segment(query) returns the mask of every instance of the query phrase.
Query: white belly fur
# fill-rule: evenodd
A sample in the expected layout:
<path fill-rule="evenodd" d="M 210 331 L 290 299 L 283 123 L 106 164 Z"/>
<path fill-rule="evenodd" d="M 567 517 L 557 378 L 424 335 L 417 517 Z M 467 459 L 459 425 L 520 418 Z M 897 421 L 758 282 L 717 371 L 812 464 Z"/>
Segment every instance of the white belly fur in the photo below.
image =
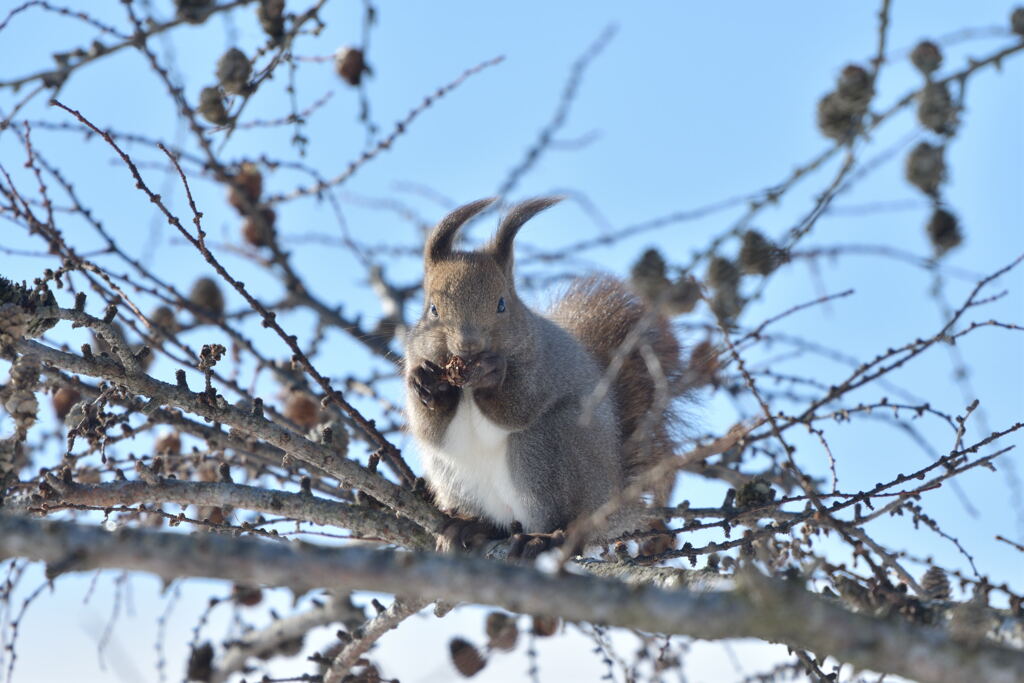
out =
<path fill-rule="evenodd" d="M 513 485 L 507 459 L 509 431 L 488 419 L 480 410 L 473 398 L 471 390 L 465 390 L 440 446 L 431 446 L 424 449 L 426 471 L 441 505 L 447 508 L 459 508 L 467 512 L 475 512 L 504 527 L 517 520 L 529 529 L 530 525 L 530 507 Z"/>

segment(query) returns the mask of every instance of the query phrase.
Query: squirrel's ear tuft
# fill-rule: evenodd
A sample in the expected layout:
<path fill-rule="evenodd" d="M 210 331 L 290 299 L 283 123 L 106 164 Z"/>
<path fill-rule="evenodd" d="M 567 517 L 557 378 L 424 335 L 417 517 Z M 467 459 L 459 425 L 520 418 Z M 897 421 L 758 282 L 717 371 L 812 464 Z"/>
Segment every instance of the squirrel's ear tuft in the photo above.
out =
<path fill-rule="evenodd" d="M 501 266 L 506 267 L 511 263 L 512 259 L 514 238 L 522 226 L 534 216 L 540 212 L 561 201 L 563 197 L 557 196 L 531 199 L 515 205 L 501 221 L 496 234 L 488 248 Z"/>
<path fill-rule="evenodd" d="M 497 197 L 491 197 L 473 202 L 457 208 L 440 221 L 430 234 L 426 241 L 424 254 L 426 262 L 434 262 L 442 260 L 450 254 L 455 235 L 460 227 L 470 219 L 496 201 Z"/>

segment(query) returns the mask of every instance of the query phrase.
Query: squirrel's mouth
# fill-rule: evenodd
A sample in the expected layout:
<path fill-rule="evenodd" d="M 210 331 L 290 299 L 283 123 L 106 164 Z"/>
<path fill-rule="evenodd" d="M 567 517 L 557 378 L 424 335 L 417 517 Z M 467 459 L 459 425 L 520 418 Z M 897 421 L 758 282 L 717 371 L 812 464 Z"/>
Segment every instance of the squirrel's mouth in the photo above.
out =
<path fill-rule="evenodd" d="M 455 387 L 470 385 L 484 377 L 494 369 L 492 364 L 485 361 L 486 352 L 482 352 L 467 356 L 451 355 L 442 367 L 443 372 L 442 379 Z"/>

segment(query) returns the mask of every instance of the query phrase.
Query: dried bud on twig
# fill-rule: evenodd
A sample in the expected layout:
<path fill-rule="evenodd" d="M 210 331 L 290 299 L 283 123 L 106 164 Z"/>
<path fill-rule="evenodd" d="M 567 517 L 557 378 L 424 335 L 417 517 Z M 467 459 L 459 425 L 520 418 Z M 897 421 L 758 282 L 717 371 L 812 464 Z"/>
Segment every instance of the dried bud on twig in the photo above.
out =
<path fill-rule="evenodd" d="M 91 335 L 93 349 L 96 353 L 103 355 L 114 356 L 113 350 L 105 337 L 99 334 L 94 330 Z M 111 322 L 110 326 L 114 335 L 124 340 L 124 328 L 117 322 Z"/>
<path fill-rule="evenodd" d="M 534 616 L 532 628 L 534 635 L 541 637 L 548 637 L 554 635 L 557 631 L 561 621 L 556 617 Z"/>
<path fill-rule="evenodd" d="M 8 303 L 0 304 L 0 343 L 10 343 L 21 338 L 26 334 L 31 318 L 31 314 L 23 308 L 15 304 Z"/>
<path fill-rule="evenodd" d="M 240 167 L 238 173 L 232 178 L 233 182 L 229 190 L 228 201 L 240 214 L 245 215 L 258 203 L 263 191 L 263 176 L 258 166 L 251 162 L 243 162 Z"/>
<path fill-rule="evenodd" d="M 172 431 L 161 434 L 156 440 L 154 446 L 154 453 L 160 455 L 176 455 L 180 453 L 181 449 L 181 439 L 178 431 Z"/>
<path fill-rule="evenodd" d="M 952 213 L 938 207 L 933 213 L 927 225 L 927 233 L 937 256 L 941 256 L 961 243 L 963 238 L 956 218 Z"/>
<path fill-rule="evenodd" d="M 739 255 L 739 261 L 740 269 L 745 273 L 767 275 L 774 271 L 785 259 L 783 251 L 758 231 L 750 230 L 743 234 L 741 249 Z"/>
<path fill-rule="evenodd" d="M 209 86 L 202 89 L 200 93 L 198 108 L 198 112 L 209 122 L 216 125 L 226 125 L 230 120 L 224 101 L 223 95 L 217 86 Z"/>
<path fill-rule="evenodd" d="M 742 485 L 737 491 L 735 499 L 735 503 L 737 507 L 743 509 L 760 507 L 771 503 L 775 500 L 776 492 L 768 482 L 763 477 L 757 477 Z"/>
<path fill-rule="evenodd" d="M 699 301 L 701 293 L 700 286 L 692 276 L 686 275 L 680 275 L 669 287 L 664 296 L 663 305 L 664 313 L 670 316 L 679 315 L 691 312 Z"/>
<path fill-rule="evenodd" d="M 284 36 L 284 0 L 262 0 L 257 8 L 257 17 L 261 27 L 267 35 L 277 41 Z"/>
<path fill-rule="evenodd" d="M 164 332 L 168 334 L 176 334 L 180 328 L 174 312 L 170 307 L 162 305 L 156 308 L 150 315 L 150 321 Z"/>
<path fill-rule="evenodd" d="M 209 277 L 201 277 L 195 281 L 190 291 L 189 300 L 192 304 L 207 313 L 218 317 L 223 314 L 225 306 L 224 297 L 219 286 L 216 281 Z"/>
<path fill-rule="evenodd" d="M 920 71 L 927 76 L 938 69 L 941 65 L 942 61 L 942 54 L 938 46 L 934 43 L 930 41 L 922 41 L 913 50 L 910 55 L 911 62 Z"/>
<path fill-rule="evenodd" d="M 646 250 L 632 268 L 631 277 L 635 282 L 644 282 L 651 281 L 660 283 L 666 280 L 666 264 L 664 259 L 658 250 L 652 248 Z"/>
<path fill-rule="evenodd" d="M 837 94 L 853 107 L 859 108 L 862 113 L 866 108 L 873 94 L 873 89 L 870 75 L 864 68 L 854 64 L 850 64 L 843 69 L 837 83 Z"/>
<path fill-rule="evenodd" d="M 132 353 L 135 359 L 139 364 L 140 368 L 145 372 L 150 367 L 154 359 L 151 348 L 145 344 L 137 344 L 132 347 Z"/>
<path fill-rule="evenodd" d="M 239 584 L 235 584 L 232 589 L 232 593 L 231 597 L 233 601 L 241 605 L 248 606 L 254 606 L 259 604 L 262 600 L 262 592 L 259 587 Z"/>
<path fill-rule="evenodd" d="M 34 355 L 22 355 L 17 358 L 11 366 L 9 370 L 10 382 L 11 387 L 17 389 L 24 389 L 33 391 L 39 386 L 39 377 L 41 370 L 41 365 L 38 357 Z"/>
<path fill-rule="evenodd" d="M 38 407 L 38 402 L 35 395 L 32 391 L 24 389 L 19 389 L 10 393 L 4 404 L 4 408 L 14 420 L 20 429 L 28 429 L 35 421 L 37 417 Z"/>
<path fill-rule="evenodd" d="M 951 596 L 951 588 L 950 583 L 946 574 L 940 567 L 932 566 L 924 575 L 921 581 L 921 585 L 927 597 L 933 600 L 949 600 Z"/>
<path fill-rule="evenodd" d="M 922 141 L 909 153 L 906 161 L 905 172 L 906 179 L 925 193 L 931 196 L 937 196 L 939 187 L 946 180 L 946 167 L 944 159 L 944 149 Z"/>
<path fill-rule="evenodd" d="M 518 629 L 515 617 L 502 612 L 490 612 L 486 620 L 486 633 L 489 639 L 488 646 L 494 649 L 506 651 L 510 651 L 515 648 L 518 638 Z"/>
<path fill-rule="evenodd" d="M 206 17 L 213 3 L 213 0 L 176 0 L 177 12 L 178 17 L 192 23 L 201 23 Z"/>
<path fill-rule="evenodd" d="M 818 127 L 825 136 L 840 141 L 845 141 L 853 137 L 859 130 L 861 118 L 866 111 L 873 93 L 873 89 L 870 76 L 866 70 L 856 65 L 848 65 L 841 73 L 837 83 L 836 90 L 824 96 L 818 103 L 817 116 Z"/>
<path fill-rule="evenodd" d="M 368 66 L 365 62 L 363 52 L 359 49 L 346 46 L 338 49 L 334 56 L 335 69 L 338 75 L 347 83 L 352 86 L 358 86 L 361 82 L 363 74 L 371 72 Z"/>
<path fill-rule="evenodd" d="M 943 83 L 928 83 L 918 95 L 918 101 L 917 116 L 920 123 L 927 128 L 938 133 L 951 133 L 955 125 L 955 113 L 952 101 L 947 85 Z"/>
<path fill-rule="evenodd" d="M 15 476 L 14 474 L 27 464 L 24 448 L 23 439 L 17 437 L 13 438 L 0 439 L 0 489 L 6 486 L 6 481 Z"/>
<path fill-rule="evenodd" d="M 226 347 L 220 344 L 205 344 L 201 349 L 199 357 L 198 369 L 202 371 L 210 371 L 221 360 L 226 352 Z"/>
<path fill-rule="evenodd" d="M 313 431 L 312 438 L 315 438 L 325 445 L 329 445 L 332 449 L 341 455 L 346 455 L 348 450 L 349 442 L 349 436 L 344 424 L 341 421 L 333 420 L 328 423 L 320 423 Z M 370 457 L 372 462 L 372 454 Z"/>
<path fill-rule="evenodd" d="M 251 74 L 252 66 L 249 60 L 243 52 L 236 48 L 231 48 L 221 56 L 217 63 L 216 74 L 219 83 L 225 92 L 230 94 L 243 95 L 250 91 L 249 79 Z"/>
<path fill-rule="evenodd" d="M 853 137 L 857 131 L 859 123 L 859 118 L 842 99 L 839 95 L 833 92 L 826 95 L 819 101 L 817 108 L 817 124 L 820 130 L 825 136 L 838 141 L 844 141 Z"/>
<path fill-rule="evenodd" d="M 711 309 L 715 316 L 726 323 L 731 323 L 739 315 L 742 310 L 744 302 L 735 289 L 721 289 L 716 291 L 711 301 Z"/>
<path fill-rule="evenodd" d="M 36 420 L 38 411 L 38 402 L 35 392 L 38 387 L 41 368 L 39 359 L 33 355 L 21 355 L 15 360 L 9 369 L 10 383 L 4 388 L 7 392 L 4 401 L 4 407 L 8 413 L 14 420 L 20 435 L 24 435 Z"/>
<path fill-rule="evenodd" d="M 468 678 L 474 676 L 485 667 L 486 661 L 476 647 L 464 639 L 458 638 L 451 640 L 449 646 L 452 662 L 459 673 Z"/>
<path fill-rule="evenodd" d="M 253 215 L 247 216 L 242 228 L 242 235 L 246 242 L 256 247 L 263 247 L 273 244 L 275 231 L 276 212 L 271 207 L 262 207 Z"/>
<path fill-rule="evenodd" d="M 631 270 L 630 282 L 635 291 L 649 302 L 658 301 L 670 284 L 666 274 L 666 264 L 663 257 L 657 250 L 652 248 L 645 251 L 638 261 L 634 264 Z"/>
<path fill-rule="evenodd" d="M 318 402 L 306 393 L 298 391 L 293 391 L 287 397 L 283 412 L 286 417 L 304 429 L 311 429 L 319 423 L 320 413 Z"/>
<path fill-rule="evenodd" d="M 1012 32 L 1018 35 L 1024 36 L 1024 7 L 1018 7 L 1013 10 L 1010 19 L 1010 25 Z"/>
<path fill-rule="evenodd" d="M 731 261 L 725 258 L 719 257 L 714 257 L 709 264 L 706 277 L 708 284 L 712 287 L 718 289 L 734 289 L 738 284 L 740 280 L 740 273 L 735 264 Z"/>
<path fill-rule="evenodd" d="M 742 309 L 743 303 L 738 291 L 738 287 L 740 279 L 740 271 L 732 261 L 721 257 L 715 257 L 710 261 L 706 277 L 707 283 L 715 289 L 714 295 L 711 301 L 711 308 L 716 317 L 725 322 L 729 322 L 735 319 Z"/>
<path fill-rule="evenodd" d="M 81 395 L 79 391 L 72 387 L 61 386 L 52 396 L 52 403 L 57 420 L 63 421 L 70 411 L 73 406 L 81 399 Z"/>

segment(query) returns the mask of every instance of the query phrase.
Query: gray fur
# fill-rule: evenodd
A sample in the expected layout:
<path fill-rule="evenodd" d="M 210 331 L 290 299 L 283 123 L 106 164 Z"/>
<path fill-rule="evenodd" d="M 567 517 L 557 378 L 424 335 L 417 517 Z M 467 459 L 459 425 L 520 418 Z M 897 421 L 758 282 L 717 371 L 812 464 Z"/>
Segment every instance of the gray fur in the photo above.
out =
<path fill-rule="evenodd" d="M 616 280 L 607 279 L 587 297 L 589 290 L 577 288 L 557 309 L 559 319 L 569 315 L 577 321 L 564 327 L 530 310 L 516 295 L 512 267 L 512 242 L 522 223 L 557 200 L 539 198 L 513 207 L 488 246 L 476 252 L 453 251 L 451 246 L 459 226 L 490 203 L 478 202 L 459 208 L 443 220 L 428 239 L 425 250 L 424 311 L 418 323 L 409 331 L 406 346 L 407 411 L 411 430 L 424 454 L 427 480 L 440 506 L 455 514 L 481 517 L 507 529 L 515 518 L 527 532 L 547 532 L 566 527 L 573 519 L 597 509 L 622 489 L 635 469 L 635 448 L 626 444 L 630 435 L 623 433 L 647 407 L 620 403 L 644 392 L 609 391 L 598 405 L 587 426 L 580 426 L 581 407 L 599 384 L 607 358 L 615 351 L 600 334 L 592 334 L 605 323 L 620 327 L 644 311 Z M 436 382 L 429 365 L 443 366 L 452 355 L 468 358 L 486 356 L 494 372 L 478 387 L 471 383 L 459 388 Z M 678 367 L 678 348 L 673 339 L 656 350 L 665 354 L 663 366 Z M 476 452 L 475 443 L 502 444 L 487 452 Z M 614 388 L 635 386 L 618 378 Z M 497 312 L 498 299 L 504 299 L 505 313 Z M 626 371 L 636 373 L 637 363 L 625 364 Z M 609 296 L 609 288 L 620 288 L 621 296 Z M 594 324 L 581 326 L 580 319 L 593 319 Z M 591 334 L 572 334 L 586 328 Z"/>

